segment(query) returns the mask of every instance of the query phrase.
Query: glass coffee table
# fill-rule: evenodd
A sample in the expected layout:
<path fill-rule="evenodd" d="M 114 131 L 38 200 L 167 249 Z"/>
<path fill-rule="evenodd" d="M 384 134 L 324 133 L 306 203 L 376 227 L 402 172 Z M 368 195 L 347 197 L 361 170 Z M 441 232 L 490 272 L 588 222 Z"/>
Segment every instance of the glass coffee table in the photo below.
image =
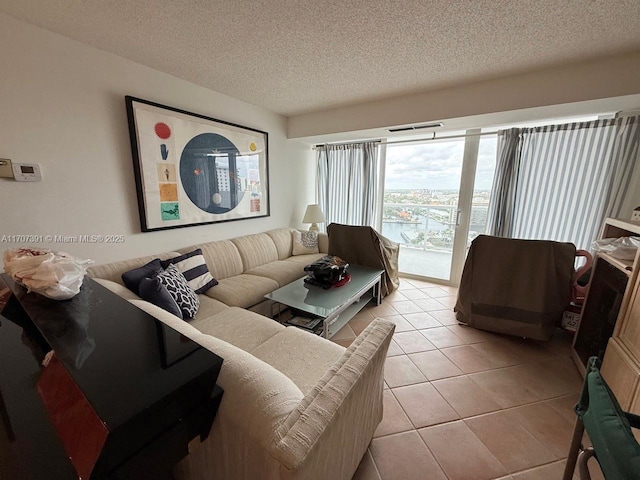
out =
<path fill-rule="evenodd" d="M 340 287 L 333 287 L 327 290 L 317 286 L 305 285 L 303 277 L 264 296 L 273 302 L 285 305 L 307 317 L 318 319 L 317 326 L 306 329 L 322 335 L 326 338 L 330 338 L 373 299 L 378 306 L 381 301 L 381 282 L 383 270 L 364 266 L 350 265 L 347 272 L 352 276 L 350 282 Z M 305 324 L 312 325 L 313 321 L 300 321 L 296 317 L 284 323 L 305 328 Z"/>

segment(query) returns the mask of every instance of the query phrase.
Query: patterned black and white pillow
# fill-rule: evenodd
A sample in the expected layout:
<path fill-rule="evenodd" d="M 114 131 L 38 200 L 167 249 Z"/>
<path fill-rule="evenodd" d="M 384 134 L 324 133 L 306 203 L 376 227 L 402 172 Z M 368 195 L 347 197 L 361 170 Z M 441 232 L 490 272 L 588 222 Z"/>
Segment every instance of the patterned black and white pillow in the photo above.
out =
<path fill-rule="evenodd" d="M 292 230 L 292 237 L 293 244 L 292 251 L 292 255 L 298 255 L 315 253 L 319 253 L 318 234 L 314 231 L 306 231 Z"/>
<path fill-rule="evenodd" d="M 183 274 L 191 288 L 197 293 L 203 293 L 210 288 L 218 284 L 217 280 L 213 278 L 209 271 L 201 249 L 197 249 L 193 251 L 171 259 L 165 260 L 161 262 L 162 267 L 166 269 L 171 264 L 175 265 L 179 271 Z"/>
<path fill-rule="evenodd" d="M 174 264 L 170 264 L 165 270 L 157 275 L 158 279 L 166 288 L 180 308 L 184 319 L 191 319 L 195 317 L 199 307 L 199 300 L 198 296 L 188 284 L 183 274 L 178 271 Z"/>

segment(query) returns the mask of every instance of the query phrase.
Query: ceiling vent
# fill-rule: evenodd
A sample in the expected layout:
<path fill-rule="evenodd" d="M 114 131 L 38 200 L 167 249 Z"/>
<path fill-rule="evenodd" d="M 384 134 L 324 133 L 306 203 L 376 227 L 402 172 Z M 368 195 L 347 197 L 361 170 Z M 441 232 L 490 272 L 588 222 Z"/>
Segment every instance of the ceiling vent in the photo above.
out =
<path fill-rule="evenodd" d="M 433 123 L 420 125 L 401 127 L 388 129 L 388 131 L 392 133 L 418 130 L 432 128 L 437 128 L 443 126 L 443 122 L 436 122 L 438 123 Z"/>

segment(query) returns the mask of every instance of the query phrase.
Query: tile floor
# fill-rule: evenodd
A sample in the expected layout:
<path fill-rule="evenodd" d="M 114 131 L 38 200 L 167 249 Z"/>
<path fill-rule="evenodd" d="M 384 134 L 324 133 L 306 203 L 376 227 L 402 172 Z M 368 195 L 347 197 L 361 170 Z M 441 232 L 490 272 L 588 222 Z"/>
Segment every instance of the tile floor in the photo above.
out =
<path fill-rule="evenodd" d="M 386 298 L 380 306 L 370 305 L 331 339 L 345 347 L 377 316 L 396 323 L 396 329 L 388 354 L 385 370 L 384 416 L 353 480 L 536 480 L 561 479 L 575 419 L 572 409 L 581 390 L 582 380 L 570 357 L 571 336 L 559 330 L 549 342 L 540 342 L 486 332 L 458 325 L 452 311 L 457 296 L 457 289 L 412 279 L 402 279 L 400 289 Z M 603 477 L 594 463 L 591 467 L 593 480 Z"/>

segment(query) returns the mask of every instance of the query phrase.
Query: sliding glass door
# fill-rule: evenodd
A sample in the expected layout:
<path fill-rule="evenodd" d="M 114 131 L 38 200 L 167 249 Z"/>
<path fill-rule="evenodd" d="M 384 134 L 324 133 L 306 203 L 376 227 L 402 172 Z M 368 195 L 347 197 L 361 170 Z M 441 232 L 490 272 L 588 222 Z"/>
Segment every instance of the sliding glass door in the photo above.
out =
<path fill-rule="evenodd" d="M 495 137 L 482 137 L 476 135 L 460 138 L 414 143 L 389 143 L 386 147 L 386 158 L 381 234 L 401 244 L 399 268 L 402 273 L 456 283 L 461 273 L 468 245 L 473 238 L 484 231 L 491 185 L 495 163 Z"/>

